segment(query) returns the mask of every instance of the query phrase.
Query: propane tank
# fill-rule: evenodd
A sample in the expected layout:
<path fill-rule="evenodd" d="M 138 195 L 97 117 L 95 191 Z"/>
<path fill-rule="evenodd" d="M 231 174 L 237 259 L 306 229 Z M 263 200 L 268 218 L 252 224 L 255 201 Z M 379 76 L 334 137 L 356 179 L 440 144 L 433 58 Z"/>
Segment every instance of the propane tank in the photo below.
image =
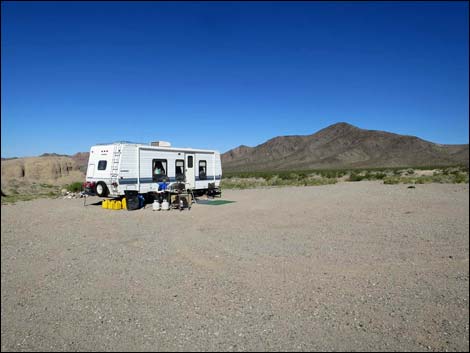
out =
<path fill-rule="evenodd" d="M 161 205 L 161 209 L 164 210 L 169 210 L 169 204 L 167 200 L 165 199 L 164 199 Z"/>
<path fill-rule="evenodd" d="M 161 207 L 160 202 L 159 204 L 158 200 L 154 200 L 153 204 L 152 205 L 153 211 L 159 211 Z"/>

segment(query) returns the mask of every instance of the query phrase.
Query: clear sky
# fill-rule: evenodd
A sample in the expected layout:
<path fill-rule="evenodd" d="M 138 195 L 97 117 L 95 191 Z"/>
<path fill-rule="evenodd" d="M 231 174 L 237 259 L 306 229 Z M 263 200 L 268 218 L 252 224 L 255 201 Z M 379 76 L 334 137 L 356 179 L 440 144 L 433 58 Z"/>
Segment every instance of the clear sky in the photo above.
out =
<path fill-rule="evenodd" d="M 170 141 L 174 146 L 216 149 L 224 152 L 241 144 L 254 146 L 278 135 L 307 135 L 336 122 L 348 122 L 361 128 L 387 131 L 416 136 L 437 143 L 468 143 L 469 123 L 469 8 L 467 2 L 173 2 L 1 2 L 1 157 L 38 155 L 47 152 L 70 154 L 88 150 L 92 144 L 122 140 L 145 142 L 160 140 Z"/>

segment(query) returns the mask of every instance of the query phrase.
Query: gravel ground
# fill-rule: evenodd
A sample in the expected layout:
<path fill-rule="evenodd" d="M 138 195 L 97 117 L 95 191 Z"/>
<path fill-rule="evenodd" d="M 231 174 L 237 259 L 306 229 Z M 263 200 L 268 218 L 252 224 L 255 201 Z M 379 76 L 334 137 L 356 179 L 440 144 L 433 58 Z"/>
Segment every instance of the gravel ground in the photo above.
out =
<path fill-rule="evenodd" d="M 1 351 L 13 350 L 164 351 L 294 351 L 307 350 L 349 351 L 366 350 L 391 351 L 469 351 L 469 185 L 419 184 L 413 190 L 404 185 L 384 185 L 378 182 L 360 182 L 312 187 L 224 191 L 223 198 L 237 202 L 218 206 L 196 205 L 189 211 L 152 212 L 151 207 L 133 212 L 105 210 L 98 206 L 83 206 L 83 200 L 44 199 L 1 206 Z"/>

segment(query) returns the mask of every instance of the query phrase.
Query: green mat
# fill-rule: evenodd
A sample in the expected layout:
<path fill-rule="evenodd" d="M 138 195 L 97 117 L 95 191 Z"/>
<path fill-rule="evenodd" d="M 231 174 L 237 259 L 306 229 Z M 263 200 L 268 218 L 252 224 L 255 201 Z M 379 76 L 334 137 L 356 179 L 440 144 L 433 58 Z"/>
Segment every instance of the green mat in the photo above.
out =
<path fill-rule="evenodd" d="M 197 204 L 214 205 L 221 205 L 229 203 L 233 203 L 236 201 L 222 200 L 199 200 L 198 199 Z"/>

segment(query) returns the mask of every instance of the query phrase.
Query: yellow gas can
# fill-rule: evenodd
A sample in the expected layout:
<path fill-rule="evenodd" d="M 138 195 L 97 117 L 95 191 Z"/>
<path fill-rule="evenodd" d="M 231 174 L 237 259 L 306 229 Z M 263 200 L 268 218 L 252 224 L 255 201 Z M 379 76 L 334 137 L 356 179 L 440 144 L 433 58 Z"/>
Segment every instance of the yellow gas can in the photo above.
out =
<path fill-rule="evenodd" d="M 123 198 L 121 202 L 122 206 L 122 209 L 127 209 L 126 200 L 126 198 Z"/>
<path fill-rule="evenodd" d="M 121 208 L 121 201 L 115 201 L 115 208 L 113 209 L 117 210 L 120 210 Z"/>
<path fill-rule="evenodd" d="M 108 208 L 108 200 L 104 200 L 103 202 L 102 200 L 102 208 L 106 208 L 104 209 Z"/>
<path fill-rule="evenodd" d="M 114 207 L 115 201 L 113 200 L 109 200 L 108 203 L 108 209 L 114 209 Z"/>

